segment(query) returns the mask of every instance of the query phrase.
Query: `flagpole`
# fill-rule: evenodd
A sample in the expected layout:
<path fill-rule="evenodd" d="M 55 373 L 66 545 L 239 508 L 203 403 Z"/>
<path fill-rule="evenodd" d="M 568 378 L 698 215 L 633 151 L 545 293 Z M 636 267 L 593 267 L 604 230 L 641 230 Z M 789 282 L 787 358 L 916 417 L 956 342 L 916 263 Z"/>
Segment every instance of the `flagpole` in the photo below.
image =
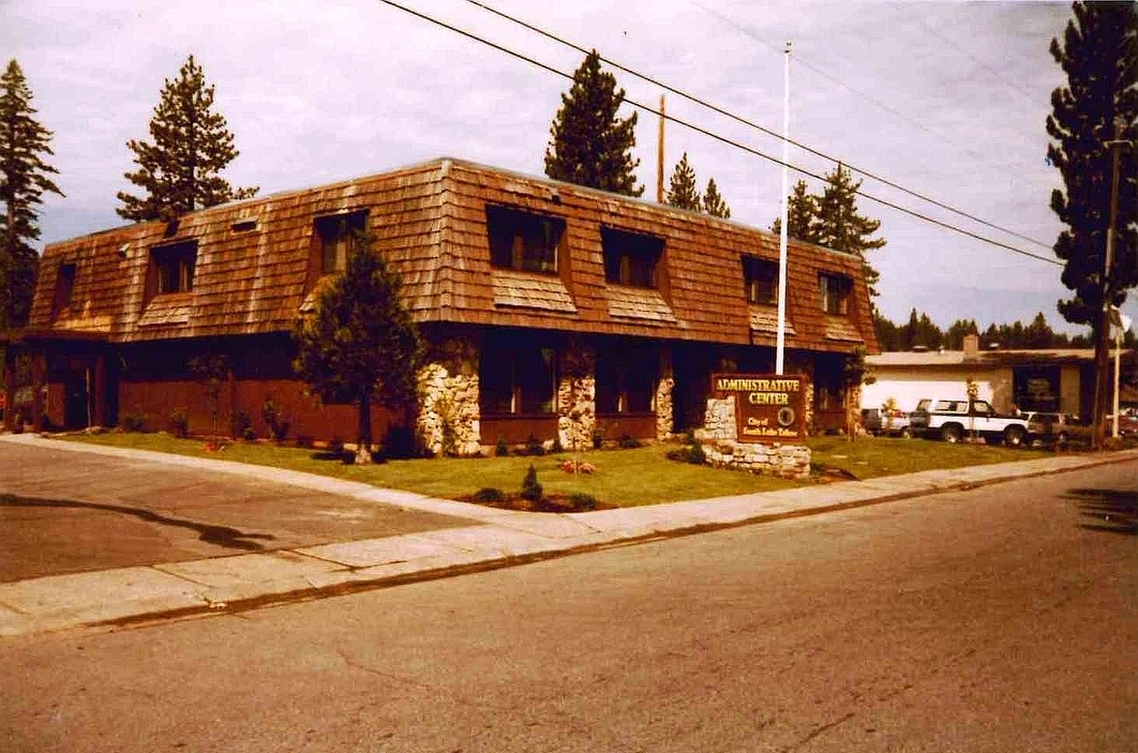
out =
<path fill-rule="evenodd" d="M 787 276 L 788 236 L 788 174 L 789 152 L 790 64 L 791 40 L 787 40 L 785 48 L 784 83 L 784 107 L 782 169 L 780 203 L 781 209 L 778 298 L 776 351 L 776 374 L 780 375 L 784 374 L 785 324 Z"/>

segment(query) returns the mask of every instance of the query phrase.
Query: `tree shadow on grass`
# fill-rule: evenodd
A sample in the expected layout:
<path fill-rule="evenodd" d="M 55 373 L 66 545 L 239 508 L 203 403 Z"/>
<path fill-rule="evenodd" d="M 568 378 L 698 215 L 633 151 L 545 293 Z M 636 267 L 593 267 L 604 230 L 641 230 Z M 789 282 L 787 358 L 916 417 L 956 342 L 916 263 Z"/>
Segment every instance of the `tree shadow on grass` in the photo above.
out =
<path fill-rule="evenodd" d="M 86 509 L 132 516 L 144 521 L 162 525 L 189 529 L 197 532 L 201 541 L 226 548 L 248 551 L 260 551 L 265 547 L 256 540 L 275 540 L 274 535 L 244 532 L 230 527 L 213 525 L 170 517 L 148 510 L 119 505 L 71 500 L 37 498 L 0 494 L 0 506 L 28 508 Z"/>
<path fill-rule="evenodd" d="M 1077 503 L 1081 515 L 1092 520 L 1079 524 L 1084 529 L 1127 535 L 1138 535 L 1138 492 L 1126 490 L 1083 488 L 1069 490 L 1063 497 Z"/>

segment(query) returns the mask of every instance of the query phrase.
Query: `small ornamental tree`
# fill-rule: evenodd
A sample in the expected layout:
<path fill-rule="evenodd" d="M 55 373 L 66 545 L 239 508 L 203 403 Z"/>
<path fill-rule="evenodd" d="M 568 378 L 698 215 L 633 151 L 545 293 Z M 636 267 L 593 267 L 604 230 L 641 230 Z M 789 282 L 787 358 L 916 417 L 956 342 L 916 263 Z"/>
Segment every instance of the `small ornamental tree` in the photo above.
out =
<path fill-rule="evenodd" d="M 631 196 L 640 196 L 645 188 L 636 185 L 634 171 L 640 162 L 629 154 L 635 143 L 636 112 L 624 119 L 617 118 L 617 113 L 624 99 L 624 89 L 617 89 L 614 74 L 601 71 L 599 54 L 595 50 L 590 52 L 575 73 L 570 91 L 561 95 L 562 104 L 551 125 L 551 139 L 545 154 L 545 173 L 550 178 Z"/>
<path fill-rule="evenodd" d="M 134 221 L 169 220 L 185 213 L 239 199 L 250 198 L 258 192 L 257 187 L 235 189 L 218 174 L 239 154 L 224 116 L 213 112 L 214 87 L 206 84 L 203 71 L 191 54 L 174 81 L 166 80 L 149 127 L 153 143 L 131 139 L 126 145 L 134 153 L 138 171 L 126 173 L 124 177 L 146 192 L 141 198 L 121 191 L 116 195 L 123 205 L 116 210 L 121 217 Z"/>
<path fill-rule="evenodd" d="M 35 119 L 36 110 L 31 106 L 32 93 L 17 60 L 10 60 L 0 79 L 0 202 L 4 203 L 0 215 L 0 330 L 26 325 L 40 256 L 29 243 L 39 238 L 38 207 L 45 192 L 64 195 L 49 176 L 59 172 L 44 161 L 43 156 L 53 154 L 50 145 L 52 134 Z"/>
<path fill-rule="evenodd" d="M 725 219 L 729 219 L 732 215 L 729 207 L 719 192 L 716 184 L 714 178 L 710 178 L 702 200 L 704 211 L 709 215 Z"/>
<path fill-rule="evenodd" d="M 325 281 L 318 294 L 314 313 L 299 317 L 293 331 L 299 352 L 293 363 L 297 375 L 326 402 L 356 403 L 359 409 L 356 464 L 371 463 L 371 405 L 394 408 L 414 405 L 416 393 L 416 377 L 422 358 L 422 348 L 416 327 L 400 296 L 401 278 L 388 265 L 384 257 L 373 249 L 374 237 L 359 233 L 354 249 L 349 255 L 345 272 Z"/>
<path fill-rule="evenodd" d="M 701 199 L 697 189 L 695 172 L 688 162 L 687 153 L 684 152 L 681 159 L 675 167 L 670 179 L 669 187 L 666 194 L 665 201 L 668 205 L 687 210 L 700 211 L 701 207 Z"/>

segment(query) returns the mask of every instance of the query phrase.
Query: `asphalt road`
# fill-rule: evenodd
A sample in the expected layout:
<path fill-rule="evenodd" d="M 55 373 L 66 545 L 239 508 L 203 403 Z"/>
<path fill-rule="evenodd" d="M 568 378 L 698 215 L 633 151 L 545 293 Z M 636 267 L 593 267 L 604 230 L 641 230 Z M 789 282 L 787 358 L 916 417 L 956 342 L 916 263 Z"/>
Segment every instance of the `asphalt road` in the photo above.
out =
<path fill-rule="evenodd" d="M 1130 463 L 853 510 L 613 549 L 507 569 L 268 609 L 109 632 L 75 632 L 0 641 L 0 749 L 11 753 L 62 751 L 607 751 L 1134 751 L 1138 742 L 1138 463 Z"/>

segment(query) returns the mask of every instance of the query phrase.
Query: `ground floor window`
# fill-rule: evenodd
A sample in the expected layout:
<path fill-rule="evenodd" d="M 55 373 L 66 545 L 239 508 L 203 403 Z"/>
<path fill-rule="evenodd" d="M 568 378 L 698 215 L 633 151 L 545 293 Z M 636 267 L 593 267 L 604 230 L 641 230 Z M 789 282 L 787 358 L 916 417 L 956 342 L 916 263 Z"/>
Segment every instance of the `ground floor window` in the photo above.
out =
<path fill-rule="evenodd" d="M 532 414 L 553 412 L 556 392 L 556 351 L 552 348 L 530 346 L 512 347 L 499 346 L 483 348 L 480 366 L 480 407 L 483 414 Z"/>
<path fill-rule="evenodd" d="M 596 363 L 596 411 L 603 414 L 652 412 L 656 409 L 654 403 L 658 376 L 657 356 L 654 351 L 630 350 L 598 352 Z"/>

